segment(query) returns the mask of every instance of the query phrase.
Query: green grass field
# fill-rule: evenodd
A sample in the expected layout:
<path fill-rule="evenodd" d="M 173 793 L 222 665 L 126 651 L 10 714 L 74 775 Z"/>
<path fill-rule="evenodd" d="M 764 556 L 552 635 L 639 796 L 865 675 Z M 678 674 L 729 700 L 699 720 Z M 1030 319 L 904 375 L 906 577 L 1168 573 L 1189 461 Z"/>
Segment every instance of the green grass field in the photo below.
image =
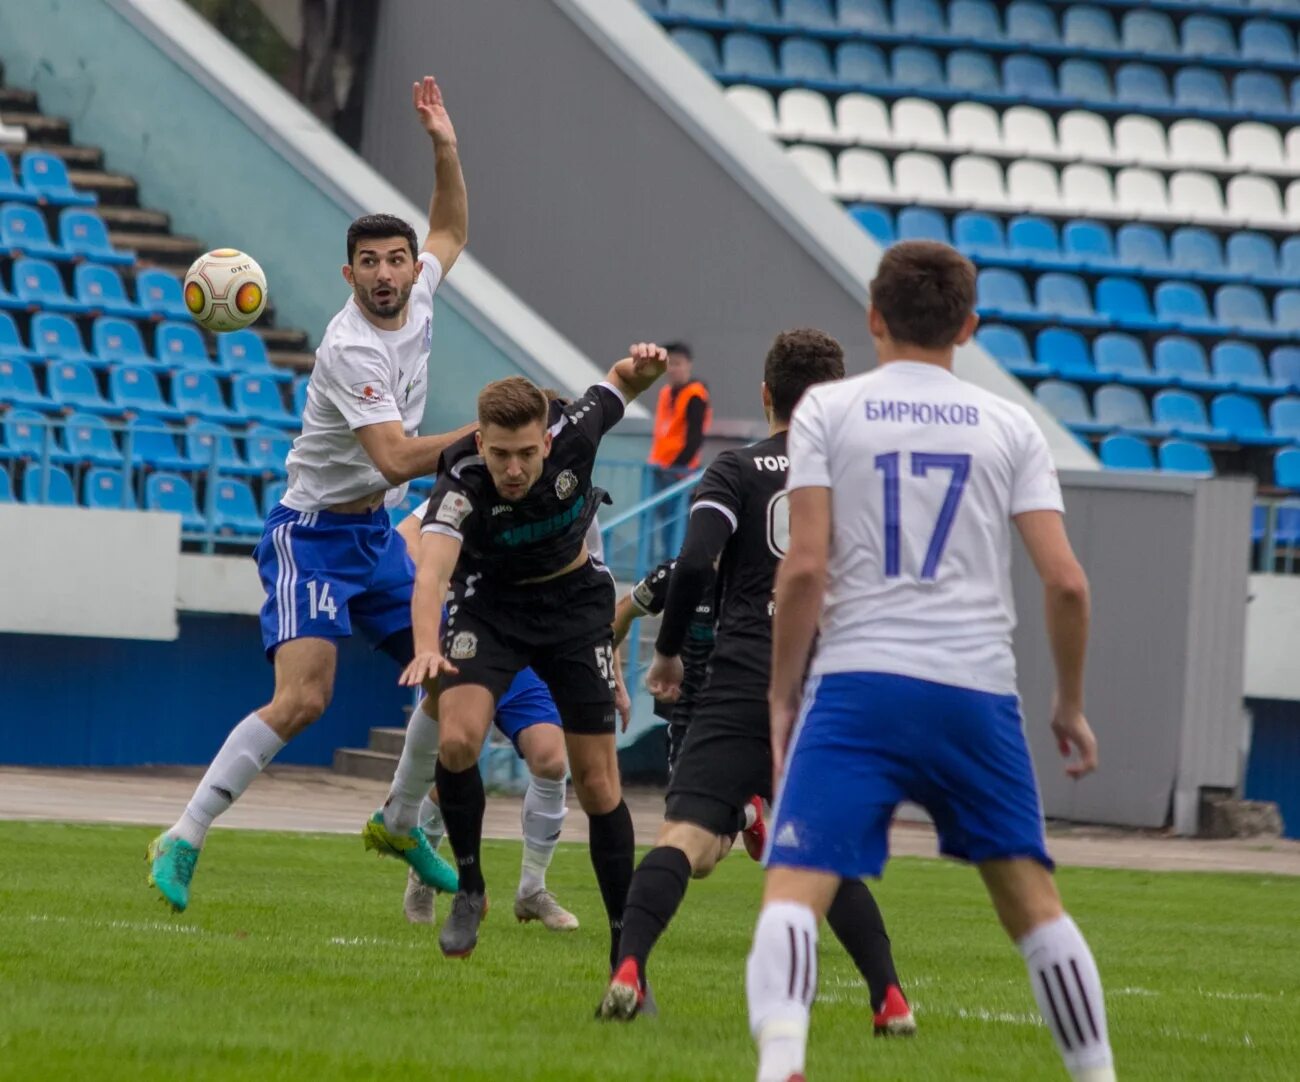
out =
<path fill-rule="evenodd" d="M 515 923 L 509 908 L 517 873 L 518 845 L 491 842 L 485 858 L 496 904 L 473 959 L 449 962 L 438 955 L 435 930 L 406 926 L 400 908 L 404 868 L 363 853 L 359 838 L 217 831 L 204 852 L 189 913 L 172 917 L 144 886 L 145 829 L 0 822 L 0 1079 L 60 1082 L 132 1080 L 578 1080 L 753 1079 L 754 1057 L 746 1030 L 743 971 L 759 893 L 759 870 L 739 853 L 692 891 L 650 966 L 662 1015 L 617 1028 L 591 1019 L 605 979 L 606 933 L 584 846 L 560 846 L 550 883 L 585 924 L 566 937 Z M 1064 870 L 1060 878 L 1071 909 L 1090 939 L 1102 968 L 1121 1080 L 1300 1079 L 1300 880 L 1257 876 Z M 971 870 L 936 861 L 898 860 L 878 890 L 921 1030 L 912 1042 L 872 1040 L 867 995 L 833 938 L 822 939 L 821 997 L 814 1014 L 809 1078 L 874 1080 L 1053 1079 L 1066 1077 L 1036 1013 L 1017 952 L 1001 938 Z"/>

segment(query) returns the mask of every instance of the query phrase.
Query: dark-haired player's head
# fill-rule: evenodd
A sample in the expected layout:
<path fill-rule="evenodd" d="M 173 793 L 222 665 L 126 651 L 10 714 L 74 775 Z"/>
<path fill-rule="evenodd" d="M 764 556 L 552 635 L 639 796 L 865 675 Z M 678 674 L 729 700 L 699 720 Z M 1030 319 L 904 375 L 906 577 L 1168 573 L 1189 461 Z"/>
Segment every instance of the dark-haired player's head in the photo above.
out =
<path fill-rule="evenodd" d="M 976 271 L 972 262 L 949 245 L 930 241 L 905 241 L 887 248 L 870 285 L 869 330 L 882 360 L 937 354 L 939 359 L 970 339 L 979 320 L 975 314 L 976 294 Z"/>
<path fill-rule="evenodd" d="M 822 331 L 812 328 L 797 328 L 778 334 L 766 357 L 764 369 L 763 402 L 772 419 L 779 423 L 788 423 L 796 405 L 807 388 L 815 384 L 841 379 L 845 374 L 843 349 L 838 341 Z"/>
<path fill-rule="evenodd" d="M 693 369 L 693 357 L 691 348 L 687 343 L 680 341 L 667 342 L 663 347 L 668 355 L 668 363 L 666 371 L 668 384 L 673 387 L 683 387 L 690 381 Z"/>
<path fill-rule="evenodd" d="M 347 263 L 343 269 L 343 276 L 353 290 L 356 301 L 366 312 L 383 320 L 401 316 L 420 270 L 416 234 L 412 227 L 401 218 L 386 213 L 361 216 L 351 224 L 347 233 Z"/>
<path fill-rule="evenodd" d="M 523 376 L 512 376 L 487 384 L 478 397 L 478 421 L 477 446 L 498 492 L 506 502 L 516 502 L 523 498 L 540 477 L 552 444 L 547 424 L 549 405 L 545 392 Z"/>

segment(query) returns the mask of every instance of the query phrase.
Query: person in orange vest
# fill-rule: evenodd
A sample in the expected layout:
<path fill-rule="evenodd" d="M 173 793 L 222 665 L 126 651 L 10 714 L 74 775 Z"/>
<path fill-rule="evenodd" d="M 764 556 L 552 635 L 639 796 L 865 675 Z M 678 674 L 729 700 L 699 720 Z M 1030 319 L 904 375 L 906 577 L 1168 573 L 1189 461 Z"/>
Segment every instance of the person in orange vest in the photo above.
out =
<path fill-rule="evenodd" d="M 690 346 L 683 342 L 674 342 L 665 346 L 668 356 L 667 381 L 658 396 L 649 464 L 652 468 L 652 493 L 657 493 L 681 480 L 700 465 L 702 442 L 711 422 L 712 412 L 707 386 L 693 376 L 693 359 Z M 687 498 L 667 500 L 658 508 L 655 517 L 655 532 L 662 537 L 665 524 L 681 517 Z M 665 543 L 657 538 L 656 551 Z"/>

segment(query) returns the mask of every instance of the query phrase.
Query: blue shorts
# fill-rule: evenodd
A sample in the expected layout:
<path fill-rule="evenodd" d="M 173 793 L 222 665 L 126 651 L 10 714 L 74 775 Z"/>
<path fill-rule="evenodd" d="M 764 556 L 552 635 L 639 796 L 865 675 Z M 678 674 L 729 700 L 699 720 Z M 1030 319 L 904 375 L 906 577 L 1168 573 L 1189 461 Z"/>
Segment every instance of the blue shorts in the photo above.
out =
<path fill-rule="evenodd" d="M 507 690 L 497 702 L 494 724 L 513 744 L 518 755 L 523 759 L 523 753 L 519 745 L 519 738 L 525 730 L 539 724 L 546 724 L 562 728 L 562 721 L 549 689 L 531 668 L 525 668 L 519 672 Z"/>
<path fill-rule="evenodd" d="M 305 637 L 332 639 L 350 637 L 354 624 L 373 644 L 379 644 L 393 634 L 409 628 L 414 569 L 401 536 L 393 529 L 387 510 L 381 509 L 369 514 L 338 514 L 327 511 L 299 512 L 279 504 L 268 514 L 263 535 L 254 552 L 267 598 L 261 612 L 262 639 L 269 657 L 282 642 Z"/>
<path fill-rule="evenodd" d="M 816 678 L 809 683 L 769 829 L 768 866 L 808 868 L 851 878 L 880 875 L 888 856 L 888 830 L 897 804 L 909 800 L 921 805 L 934 820 L 942 854 L 974 863 L 996 859 L 1029 858 L 1053 869 L 1046 847 L 1041 806 L 1016 696 L 993 694 L 884 673 L 835 673 Z"/>

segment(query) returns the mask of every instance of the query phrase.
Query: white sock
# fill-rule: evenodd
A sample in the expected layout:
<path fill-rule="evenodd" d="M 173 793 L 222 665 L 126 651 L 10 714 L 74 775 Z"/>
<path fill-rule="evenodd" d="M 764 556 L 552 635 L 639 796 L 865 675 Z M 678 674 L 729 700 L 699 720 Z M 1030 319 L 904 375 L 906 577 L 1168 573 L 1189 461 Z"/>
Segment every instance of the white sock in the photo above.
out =
<path fill-rule="evenodd" d="M 816 992 L 818 924 L 811 909 L 793 901 L 767 904 L 760 914 L 747 964 L 747 988 L 750 1028 L 759 1050 L 758 1082 L 786 1082 L 790 1075 L 803 1072 L 810 1010 Z"/>
<path fill-rule="evenodd" d="M 286 743 L 255 713 L 251 713 L 232 730 L 204 775 L 181 818 L 168 832 L 173 837 L 182 839 L 195 847 L 201 847 L 213 820 L 228 809 Z"/>
<path fill-rule="evenodd" d="M 420 804 L 418 816 L 418 823 L 425 832 L 431 846 L 436 850 L 445 836 L 445 825 L 439 805 L 427 794 Z"/>
<path fill-rule="evenodd" d="M 384 808 L 384 823 L 388 830 L 400 833 L 408 832 L 419 823 L 422 805 L 434 784 L 439 741 L 437 720 L 424 711 L 426 700 L 422 700 L 413 711 L 407 724 L 403 748 Z"/>
<path fill-rule="evenodd" d="M 1041 1013 L 1072 1077 L 1080 1082 L 1105 1082 L 1114 1078 L 1102 988 L 1095 961 L 1080 931 L 1068 914 L 1035 928 L 1017 943 L 1026 963 L 1033 991 Z"/>
<path fill-rule="evenodd" d="M 522 814 L 523 850 L 521 874 L 518 892 L 519 896 L 527 896 L 545 888 L 547 872 L 560 836 L 563 821 L 567 813 L 565 780 L 541 778 L 530 773 L 530 779 L 524 800 Z"/>

